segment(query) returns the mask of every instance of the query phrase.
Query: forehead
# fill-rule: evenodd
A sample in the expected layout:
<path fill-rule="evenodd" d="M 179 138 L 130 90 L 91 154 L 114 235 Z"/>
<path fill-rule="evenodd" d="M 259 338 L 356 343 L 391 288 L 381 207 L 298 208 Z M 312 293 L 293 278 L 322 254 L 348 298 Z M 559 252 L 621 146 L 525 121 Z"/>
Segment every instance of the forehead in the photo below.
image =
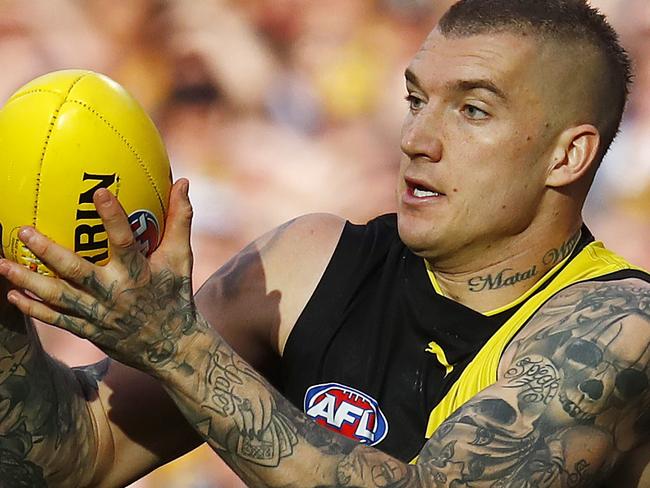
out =
<path fill-rule="evenodd" d="M 439 85 L 460 80 L 486 79 L 491 81 L 504 91 L 522 88 L 522 82 L 530 82 L 524 88 L 530 88 L 538 82 L 540 65 L 547 55 L 542 45 L 530 37 L 508 33 L 483 34 L 458 37 L 446 37 L 436 28 L 427 38 L 412 60 L 407 70 L 426 88 L 434 89 Z"/>

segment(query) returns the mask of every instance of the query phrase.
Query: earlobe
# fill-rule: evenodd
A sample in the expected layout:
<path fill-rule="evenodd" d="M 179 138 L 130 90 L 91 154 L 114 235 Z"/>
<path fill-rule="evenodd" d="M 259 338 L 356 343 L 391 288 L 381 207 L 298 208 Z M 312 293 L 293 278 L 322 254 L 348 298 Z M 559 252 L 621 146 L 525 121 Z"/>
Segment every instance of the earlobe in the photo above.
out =
<path fill-rule="evenodd" d="M 593 168 L 596 163 L 596 159 L 600 142 L 600 136 L 597 128 L 590 124 L 586 124 L 568 129 L 562 133 L 552 157 L 549 173 L 547 179 L 547 186 L 556 187 L 566 186 L 579 180 Z"/>

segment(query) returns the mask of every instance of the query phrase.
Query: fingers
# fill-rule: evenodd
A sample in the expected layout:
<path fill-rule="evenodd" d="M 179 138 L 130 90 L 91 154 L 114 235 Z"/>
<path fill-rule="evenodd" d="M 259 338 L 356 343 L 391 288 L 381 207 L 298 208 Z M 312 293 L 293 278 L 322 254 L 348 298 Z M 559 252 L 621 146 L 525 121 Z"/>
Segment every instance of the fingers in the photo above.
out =
<path fill-rule="evenodd" d="M 10 291 L 8 297 L 13 296 L 15 300 L 20 300 L 23 307 L 28 309 L 19 308 L 23 313 L 27 313 L 33 317 L 55 325 L 54 320 L 60 319 L 58 309 L 71 316 L 83 318 L 92 321 L 103 321 L 106 309 L 103 305 L 93 300 L 89 301 L 84 298 L 84 293 L 60 279 L 35 273 L 22 266 L 4 259 L 0 263 L 0 274 L 9 279 L 14 286 L 27 290 L 44 302 L 43 303 L 15 290 Z"/>
<path fill-rule="evenodd" d="M 81 284 L 84 278 L 92 273 L 94 266 L 73 252 L 55 243 L 31 227 L 23 227 L 18 234 L 22 242 L 49 268 L 59 275 L 67 279 L 76 284 Z"/>
<path fill-rule="evenodd" d="M 48 303 L 57 306 L 64 287 L 63 282 L 55 278 L 43 275 L 33 272 L 22 266 L 4 259 L 0 260 L 0 273 L 8 279 L 16 287 L 27 290 Z"/>
<path fill-rule="evenodd" d="M 180 179 L 173 185 L 170 196 L 170 201 L 163 240 L 160 247 L 163 252 L 175 262 L 181 264 L 186 269 L 178 270 L 188 274 L 191 270 L 191 249 L 190 244 L 191 224 L 193 212 L 188 194 L 189 184 L 188 180 L 184 179 Z"/>
<path fill-rule="evenodd" d="M 118 200 L 111 192 L 104 188 L 100 188 L 94 193 L 93 198 L 97 211 L 101 218 L 107 233 L 110 245 L 111 253 L 117 257 L 121 257 L 134 251 L 135 239 L 126 214 Z"/>
<path fill-rule="evenodd" d="M 89 323 L 84 320 L 57 312 L 44 303 L 36 300 L 16 290 L 12 290 L 7 295 L 8 301 L 14 305 L 24 314 L 68 331 L 80 337 L 85 338 L 92 337 L 95 332 L 96 328 L 93 324 Z"/>

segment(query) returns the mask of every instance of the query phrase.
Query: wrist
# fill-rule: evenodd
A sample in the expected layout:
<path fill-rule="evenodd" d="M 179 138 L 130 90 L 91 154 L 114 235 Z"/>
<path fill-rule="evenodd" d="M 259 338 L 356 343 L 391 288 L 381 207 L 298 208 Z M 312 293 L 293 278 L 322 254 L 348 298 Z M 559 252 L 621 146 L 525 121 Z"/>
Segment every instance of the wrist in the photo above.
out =
<path fill-rule="evenodd" d="M 190 334 L 182 334 L 174 341 L 173 348 L 173 352 L 170 356 L 169 360 L 162 362 L 150 361 L 150 374 L 165 383 L 168 387 L 176 389 L 179 388 L 183 389 L 189 386 L 195 379 L 197 371 L 199 371 L 207 358 L 211 345 L 218 339 L 218 335 L 211 327 L 194 331 Z"/>

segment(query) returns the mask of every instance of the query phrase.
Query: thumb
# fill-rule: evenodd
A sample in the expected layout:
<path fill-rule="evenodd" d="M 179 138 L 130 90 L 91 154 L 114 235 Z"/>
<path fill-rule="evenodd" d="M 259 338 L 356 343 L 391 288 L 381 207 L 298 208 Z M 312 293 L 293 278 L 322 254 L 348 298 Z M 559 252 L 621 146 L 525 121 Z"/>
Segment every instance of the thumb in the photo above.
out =
<path fill-rule="evenodd" d="M 193 212 L 188 193 L 189 187 L 189 180 L 182 178 L 175 182 L 171 189 L 169 206 L 164 235 L 159 249 L 176 265 L 181 267 L 180 271 L 190 274 L 192 265 L 192 254 L 190 242 L 191 226 Z"/>

